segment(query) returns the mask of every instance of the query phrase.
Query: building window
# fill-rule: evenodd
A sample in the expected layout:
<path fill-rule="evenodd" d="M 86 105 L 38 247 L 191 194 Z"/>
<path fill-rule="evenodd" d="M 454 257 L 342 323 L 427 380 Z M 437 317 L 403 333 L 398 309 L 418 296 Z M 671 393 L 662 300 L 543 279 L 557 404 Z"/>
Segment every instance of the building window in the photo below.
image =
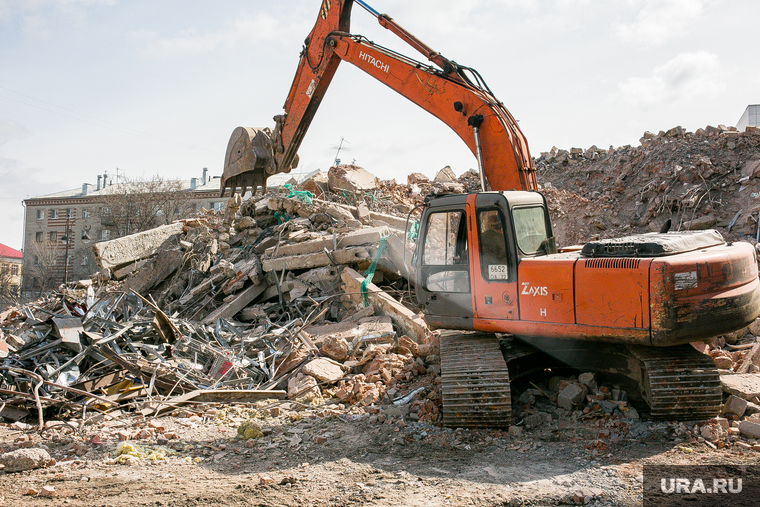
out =
<path fill-rule="evenodd" d="M 40 264 L 40 260 L 38 256 L 35 256 L 34 259 L 34 266 L 39 266 Z"/>
<path fill-rule="evenodd" d="M 81 264 L 82 266 L 86 266 L 88 263 L 88 259 L 86 254 L 84 254 L 82 255 Z"/>
<path fill-rule="evenodd" d="M 13 276 L 17 276 L 19 271 L 18 266 L 19 265 L 12 265 L 11 270 L 11 275 Z"/>
<path fill-rule="evenodd" d="M 56 242 L 58 238 L 57 237 L 57 231 L 53 231 L 49 232 L 49 241 L 52 242 Z"/>
<path fill-rule="evenodd" d="M 82 212 L 82 218 L 90 218 L 91 214 L 91 211 L 88 209 L 83 209 Z"/>
<path fill-rule="evenodd" d="M 0 272 L 3 274 L 7 274 L 10 270 L 10 266 L 4 263 L 0 269 Z"/>
<path fill-rule="evenodd" d="M 110 239 L 110 230 L 104 229 L 100 231 L 100 239 L 101 241 Z"/>
<path fill-rule="evenodd" d="M 43 220 L 44 218 L 44 210 L 36 210 L 36 219 L 39 220 Z"/>
<path fill-rule="evenodd" d="M 69 208 L 68 208 L 64 211 L 66 211 L 66 218 L 71 218 L 74 216 L 73 209 Z"/>
<path fill-rule="evenodd" d="M 67 266 L 71 266 L 72 264 L 72 256 L 70 255 L 66 257 L 66 264 Z"/>
<path fill-rule="evenodd" d="M 53 219 L 57 219 L 58 217 L 58 210 L 56 209 L 52 209 L 54 210 L 50 210 L 50 218 Z"/>
<path fill-rule="evenodd" d="M 210 202 L 210 209 L 217 212 L 222 210 L 224 206 L 224 202 L 218 201 L 220 202 Z"/>
<path fill-rule="evenodd" d="M 39 231 L 35 233 L 35 241 L 38 242 L 38 243 L 43 241 L 44 232 Z"/>

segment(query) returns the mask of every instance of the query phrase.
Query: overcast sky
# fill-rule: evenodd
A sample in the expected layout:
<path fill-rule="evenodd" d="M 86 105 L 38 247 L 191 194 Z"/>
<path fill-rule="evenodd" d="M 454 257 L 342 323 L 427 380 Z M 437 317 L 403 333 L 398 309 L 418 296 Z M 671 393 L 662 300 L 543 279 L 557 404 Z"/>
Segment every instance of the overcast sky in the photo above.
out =
<path fill-rule="evenodd" d="M 124 174 L 131 178 L 161 176 L 175 180 L 201 176 L 203 167 L 220 176 L 228 137 L 236 126 L 273 127 L 272 117 L 280 112 L 295 71 L 302 42 L 314 24 L 321 0 L 229 0 L 222 2 L 191 0 L 0 0 L 0 215 L 0 243 L 21 249 L 23 230 L 23 199 L 96 182 L 97 173 Z M 479 70 L 496 95 L 519 120 L 534 155 L 552 148 L 635 145 L 645 130 L 657 132 L 680 124 L 690 130 L 709 125 L 735 125 L 748 104 L 760 103 L 760 47 L 757 38 L 760 1 L 749 0 L 367 0 L 376 10 L 386 13 L 444 56 Z M 477 164 L 465 145 L 442 123 L 349 65 L 342 64 L 300 150 L 301 166 L 295 171 L 328 170 L 342 136 L 348 143 L 341 160 L 356 163 L 382 178 L 403 181 L 411 171 L 430 175 L 449 164 L 458 175 Z M 417 58 L 357 5 L 353 6 L 352 31 Z"/>

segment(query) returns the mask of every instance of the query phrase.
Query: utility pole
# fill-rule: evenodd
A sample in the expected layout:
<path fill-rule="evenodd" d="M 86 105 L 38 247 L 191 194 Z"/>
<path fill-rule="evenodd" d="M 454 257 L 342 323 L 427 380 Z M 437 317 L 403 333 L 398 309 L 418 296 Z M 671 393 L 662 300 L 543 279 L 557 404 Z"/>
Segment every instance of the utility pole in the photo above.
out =
<path fill-rule="evenodd" d="M 71 207 L 65 212 L 67 213 L 66 222 L 66 226 L 64 240 L 66 243 L 65 247 L 64 270 L 64 284 L 68 284 L 68 265 L 70 242 L 70 229 L 71 211 Z"/>

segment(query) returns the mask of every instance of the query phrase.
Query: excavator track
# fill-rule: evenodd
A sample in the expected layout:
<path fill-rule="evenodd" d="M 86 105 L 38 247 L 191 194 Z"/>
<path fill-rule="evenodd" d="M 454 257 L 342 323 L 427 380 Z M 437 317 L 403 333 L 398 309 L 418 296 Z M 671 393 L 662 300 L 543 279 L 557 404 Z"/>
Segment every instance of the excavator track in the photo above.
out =
<path fill-rule="evenodd" d="M 700 353 L 688 344 L 679 346 L 663 348 L 628 347 L 632 355 L 641 362 L 642 370 L 642 395 L 650 407 L 650 417 L 658 419 L 685 420 L 699 420 L 712 418 L 719 414 L 722 400 L 722 390 L 718 371 L 710 357 Z"/>
<path fill-rule="evenodd" d="M 509 372 L 501 350 L 498 338 L 493 334 L 475 333 L 449 333 L 443 332 L 440 347 L 443 407 L 443 424 L 448 427 L 508 427 L 511 423 L 511 398 Z"/>

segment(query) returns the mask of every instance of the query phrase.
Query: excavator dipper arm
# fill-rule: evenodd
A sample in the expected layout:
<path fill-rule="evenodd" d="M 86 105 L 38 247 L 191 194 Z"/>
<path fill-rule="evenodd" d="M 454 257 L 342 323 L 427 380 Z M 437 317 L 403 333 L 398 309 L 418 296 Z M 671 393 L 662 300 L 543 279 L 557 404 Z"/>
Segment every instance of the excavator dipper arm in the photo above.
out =
<path fill-rule="evenodd" d="M 295 77 L 284 106 L 285 113 L 275 117 L 275 130 L 237 127 L 228 144 L 222 181 L 222 196 L 227 187 L 234 192 L 240 187 L 243 193 L 249 188 L 266 187 L 266 177 L 281 172 L 288 172 L 298 164 L 297 151 L 341 61 L 351 63 L 437 117 L 455 131 L 482 163 L 483 176 L 492 190 L 537 190 L 535 171 L 525 138 L 511 114 L 493 95 L 476 72 L 447 59 L 424 44 L 386 15 L 378 13 L 361 0 L 323 0 L 317 22 L 305 42 Z M 378 18 L 378 22 L 432 62 L 436 67 L 421 63 L 375 44 L 361 36 L 349 34 L 350 10 L 354 1 Z"/>

